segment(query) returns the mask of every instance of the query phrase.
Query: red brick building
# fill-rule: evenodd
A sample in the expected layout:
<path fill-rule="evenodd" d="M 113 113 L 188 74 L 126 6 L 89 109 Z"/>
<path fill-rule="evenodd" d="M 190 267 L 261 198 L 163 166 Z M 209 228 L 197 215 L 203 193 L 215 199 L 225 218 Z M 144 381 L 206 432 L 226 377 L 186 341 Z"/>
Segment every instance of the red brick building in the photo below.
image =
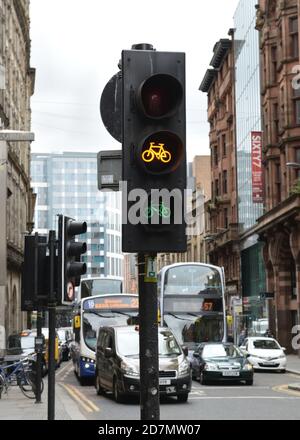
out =
<path fill-rule="evenodd" d="M 299 32 L 300 0 L 275 1 L 267 0 L 260 0 L 257 12 L 257 28 L 260 33 L 260 43 L 264 145 L 263 154 L 265 170 L 265 214 L 259 219 L 256 231 L 264 242 L 264 258 L 267 277 L 267 290 L 274 294 L 274 300 L 269 302 L 269 317 L 271 329 L 282 345 L 291 351 L 292 327 L 300 322 L 300 150 L 300 81 L 297 82 L 296 69 L 300 65 L 299 54 Z M 299 164 L 298 169 L 287 165 L 293 162 Z"/>
<path fill-rule="evenodd" d="M 211 201 L 208 205 L 210 229 L 210 233 L 207 239 L 207 250 L 209 257 L 209 261 L 213 264 L 224 267 L 226 280 L 227 294 L 235 296 L 239 294 L 240 288 L 240 263 L 239 242 L 237 218 L 236 166 L 235 135 L 235 107 L 234 84 L 234 52 L 233 39 L 222 39 L 215 44 L 213 51 L 214 55 L 210 63 L 211 68 L 207 70 L 200 86 L 201 91 L 207 93 L 208 99 L 208 119 L 210 126 L 209 136 L 211 153 Z M 229 33 L 233 38 L 233 31 Z M 229 305 L 229 298 L 226 299 Z"/>

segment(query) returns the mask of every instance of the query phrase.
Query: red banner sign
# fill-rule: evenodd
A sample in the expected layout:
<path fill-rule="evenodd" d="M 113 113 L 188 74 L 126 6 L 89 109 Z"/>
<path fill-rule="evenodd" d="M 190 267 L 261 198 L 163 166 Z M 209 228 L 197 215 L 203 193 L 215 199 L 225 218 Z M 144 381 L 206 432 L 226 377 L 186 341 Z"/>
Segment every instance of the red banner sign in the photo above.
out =
<path fill-rule="evenodd" d="M 252 197 L 253 203 L 263 203 L 263 181 L 262 158 L 262 131 L 256 131 L 251 133 L 251 148 L 252 154 L 251 152 L 252 158 Z"/>

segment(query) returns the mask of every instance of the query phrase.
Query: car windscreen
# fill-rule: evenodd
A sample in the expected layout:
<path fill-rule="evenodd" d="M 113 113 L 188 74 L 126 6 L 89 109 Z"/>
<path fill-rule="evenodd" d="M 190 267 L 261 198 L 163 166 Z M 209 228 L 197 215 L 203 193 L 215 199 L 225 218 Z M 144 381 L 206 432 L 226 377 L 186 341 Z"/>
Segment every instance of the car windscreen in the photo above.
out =
<path fill-rule="evenodd" d="M 118 353 L 122 356 L 139 356 L 139 332 L 137 331 L 135 332 L 125 333 L 119 332 L 117 338 L 117 347 Z M 168 357 L 177 356 L 182 353 L 181 349 L 173 335 L 170 331 L 165 331 L 161 330 L 158 335 L 159 349 L 159 356 L 164 357 Z"/>
<path fill-rule="evenodd" d="M 202 357 L 205 359 L 220 357 L 241 357 L 242 355 L 240 351 L 234 346 L 232 345 L 228 345 L 228 346 L 221 344 L 215 344 L 213 345 L 208 345 L 204 346 L 202 354 Z"/>
<path fill-rule="evenodd" d="M 272 349 L 272 350 L 281 348 L 277 342 L 277 341 L 271 339 L 269 340 L 254 340 L 253 343 L 253 347 L 256 349 Z"/>

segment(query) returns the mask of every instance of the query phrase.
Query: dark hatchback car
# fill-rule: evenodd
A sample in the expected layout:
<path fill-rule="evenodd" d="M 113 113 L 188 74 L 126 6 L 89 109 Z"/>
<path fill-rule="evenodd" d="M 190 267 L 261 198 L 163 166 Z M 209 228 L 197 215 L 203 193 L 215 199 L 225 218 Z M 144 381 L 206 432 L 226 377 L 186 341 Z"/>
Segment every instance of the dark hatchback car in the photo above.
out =
<path fill-rule="evenodd" d="M 237 347 L 229 343 L 201 343 L 193 355 L 192 366 L 192 372 L 193 378 L 200 381 L 201 384 L 206 384 L 215 381 L 245 381 L 247 385 L 253 385 L 253 368 L 248 360 Z"/>
<path fill-rule="evenodd" d="M 96 356 L 95 386 L 99 395 L 106 391 L 112 391 L 117 402 L 123 402 L 125 395 L 139 395 L 140 389 L 139 352 L 139 326 L 120 326 L 118 327 L 104 327 L 100 329 L 97 341 Z M 170 329 L 164 328 L 159 328 L 158 332 L 159 350 L 159 390 L 161 395 L 176 396 L 179 402 L 186 402 L 191 388 L 191 375 L 190 364 L 181 348 Z"/>

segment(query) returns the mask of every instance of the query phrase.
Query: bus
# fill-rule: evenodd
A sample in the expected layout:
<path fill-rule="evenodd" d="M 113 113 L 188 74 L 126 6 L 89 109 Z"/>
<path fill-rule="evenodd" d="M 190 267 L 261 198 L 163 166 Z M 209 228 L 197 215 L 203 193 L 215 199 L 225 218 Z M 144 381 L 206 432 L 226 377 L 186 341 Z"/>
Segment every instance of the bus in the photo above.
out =
<path fill-rule="evenodd" d="M 82 278 L 80 285 L 79 298 L 82 299 L 91 296 L 106 294 L 121 293 L 123 288 L 123 277 L 110 276 L 108 277 L 102 277 Z"/>
<path fill-rule="evenodd" d="M 93 296 L 81 299 L 75 307 L 74 310 L 73 324 L 74 340 L 71 347 L 71 356 L 73 363 L 75 372 L 81 384 L 84 384 L 89 378 L 93 378 L 95 374 L 95 355 L 96 345 L 99 328 L 103 326 L 128 325 L 136 324 L 138 313 L 138 295 L 134 294 L 124 294 L 106 294 Z"/>
<path fill-rule="evenodd" d="M 173 332 L 180 343 L 188 348 L 190 355 L 197 347 L 201 342 L 215 342 L 227 340 L 227 330 L 225 304 L 225 280 L 223 268 L 203 263 L 178 263 L 163 267 L 158 274 L 158 293 L 159 315 L 160 325 L 169 327 Z"/>

